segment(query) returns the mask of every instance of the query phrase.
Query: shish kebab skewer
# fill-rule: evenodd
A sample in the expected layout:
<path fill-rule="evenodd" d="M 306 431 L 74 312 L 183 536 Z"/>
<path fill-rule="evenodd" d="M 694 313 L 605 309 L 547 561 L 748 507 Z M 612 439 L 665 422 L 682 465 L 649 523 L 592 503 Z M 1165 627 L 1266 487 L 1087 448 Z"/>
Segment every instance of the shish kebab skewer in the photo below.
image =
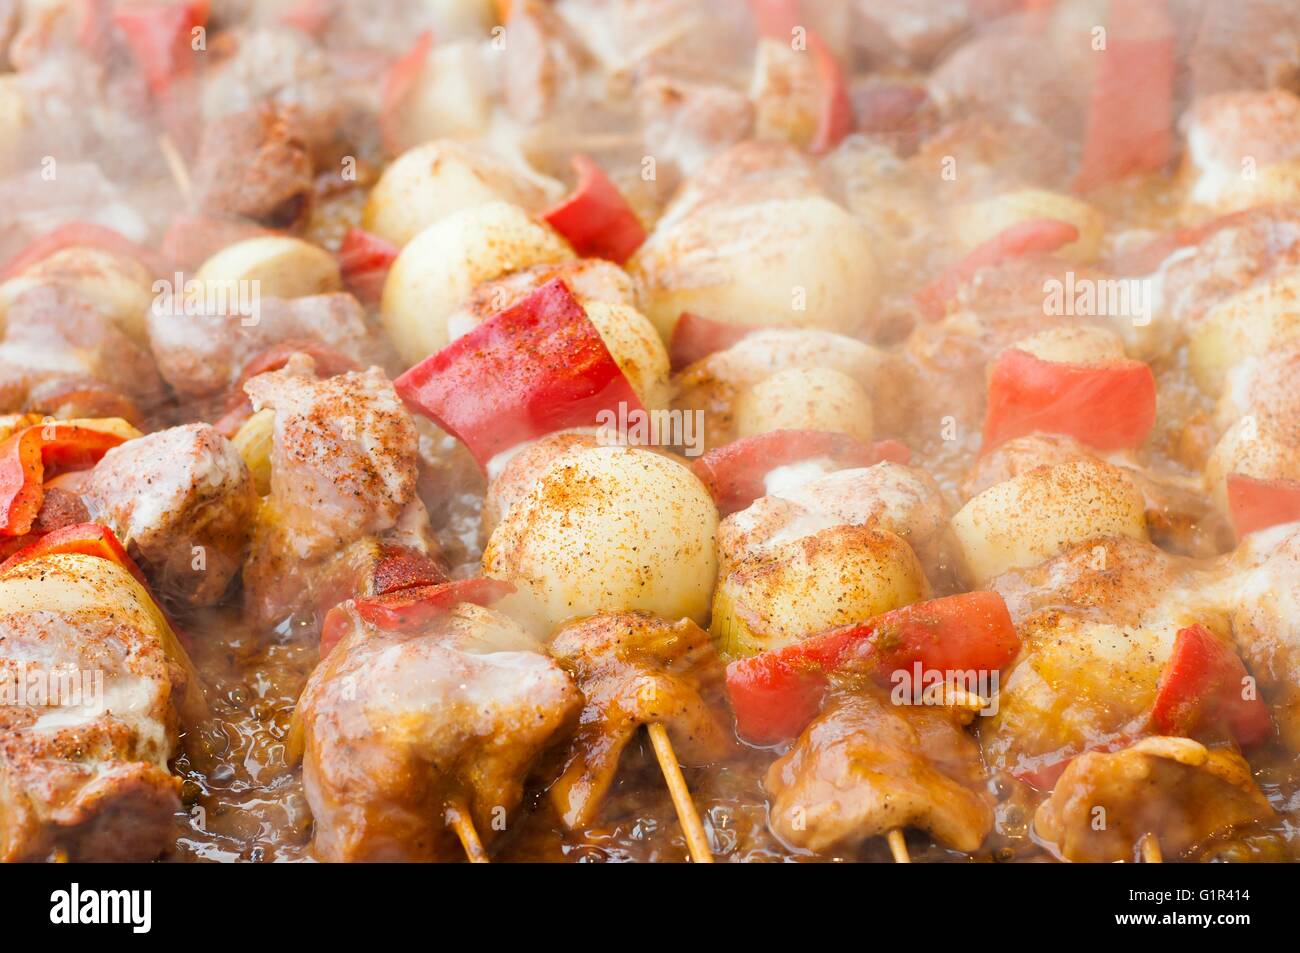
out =
<path fill-rule="evenodd" d="M 485 473 L 494 459 L 526 443 L 567 428 L 597 425 L 599 412 L 623 407 L 630 413 L 645 409 L 588 316 L 563 281 L 556 279 L 542 286 L 517 304 L 497 314 L 403 374 L 394 385 L 409 408 L 428 417 L 464 443 Z M 691 800 L 670 737 L 650 724 L 648 728 L 694 861 L 706 863 L 713 861 L 697 810 Z M 637 470 L 639 464 L 673 473 L 670 478 L 698 484 L 685 468 L 656 453 L 613 447 L 603 450 L 652 457 L 651 461 L 600 460 L 598 465 Z M 701 524 L 716 526 L 716 514 L 702 485 L 692 487 L 703 506 Z M 552 618 L 543 605 L 540 620 L 550 630 L 566 618 L 583 614 L 572 607 L 562 616 Z M 491 542 L 483 560 L 489 574 L 509 578 L 509 568 L 493 565 Z M 708 535 L 708 575 L 713 572 L 712 531 Z M 594 611 L 641 607 L 608 604 L 590 607 Z"/>

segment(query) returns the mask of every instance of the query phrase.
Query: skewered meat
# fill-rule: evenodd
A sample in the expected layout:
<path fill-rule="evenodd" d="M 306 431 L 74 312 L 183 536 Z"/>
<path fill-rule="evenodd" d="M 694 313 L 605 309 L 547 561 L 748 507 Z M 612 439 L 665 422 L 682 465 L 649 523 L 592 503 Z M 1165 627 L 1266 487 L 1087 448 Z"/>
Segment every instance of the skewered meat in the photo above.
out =
<path fill-rule="evenodd" d="M 197 606 L 218 602 L 241 569 L 258 500 L 249 471 L 230 442 L 207 424 L 187 424 L 131 440 L 104 455 L 80 490 L 94 517 L 108 524 L 145 570 L 157 590 Z"/>
<path fill-rule="evenodd" d="M 1197 97 L 1225 91 L 1276 87 L 1300 91 L 1300 13 L 1289 0 L 1250 0 L 1229 4 L 1209 0 L 1199 4 L 1202 8 L 1194 43 L 1188 54 L 1193 90 Z"/>
<path fill-rule="evenodd" d="M 540 652 L 540 645 L 508 618 L 492 610 L 462 603 L 428 630 L 414 633 L 386 632 L 354 619 L 355 629 L 314 672 L 296 710 L 304 746 L 303 784 L 316 821 L 315 852 L 326 861 L 425 861 L 454 859 L 461 851 L 443 820 L 450 799 L 463 800 L 481 837 L 492 837 L 521 800 L 525 775 L 540 754 L 558 740 L 573 722 L 582 703 L 578 692 L 562 669 Z"/>
<path fill-rule="evenodd" d="M 197 202 L 202 210 L 215 216 L 245 218 L 272 228 L 293 229 L 304 224 L 311 211 L 313 168 L 305 143 L 297 132 L 297 120 L 293 110 L 264 106 L 231 115 L 205 126 L 194 173 Z"/>
<path fill-rule="evenodd" d="M 326 294 L 292 299 L 268 298 L 260 300 L 255 317 L 234 313 L 171 314 L 165 309 L 151 310 L 148 320 L 150 343 L 164 379 L 181 395 L 192 398 L 213 397 L 227 392 L 253 357 L 277 345 L 319 343 L 361 366 L 387 363 L 390 354 L 369 326 L 363 308 L 348 294 Z"/>
<path fill-rule="evenodd" d="M 550 644 L 550 653 L 572 677 L 586 699 L 565 768 L 549 792 L 563 822 L 571 828 L 588 826 L 594 819 L 617 773 L 621 754 L 641 726 L 656 722 L 665 724 L 682 763 L 701 767 L 725 759 L 732 749 L 729 726 L 719 711 L 724 671 L 709 634 L 690 621 L 667 622 L 642 612 L 591 617 L 562 629 Z"/>
<path fill-rule="evenodd" d="M 655 143 L 655 152 L 681 176 L 692 176 L 713 156 L 745 139 L 753 126 L 753 108 L 748 98 L 741 92 L 719 84 L 696 83 L 661 75 L 653 75 L 646 78 L 637 89 L 637 96 L 645 141 Z"/>
<path fill-rule="evenodd" d="M 309 374 L 310 362 L 295 356 L 286 369 L 252 378 L 245 387 L 256 409 L 270 408 L 275 411 L 270 494 L 260 510 L 244 579 L 250 610 L 263 619 L 277 619 L 303 605 L 311 590 L 307 582 L 315 562 L 354 541 L 392 528 L 415 497 L 418 451 L 415 427 L 382 371 L 373 367 L 363 373 L 349 373 L 318 381 Z"/>
<path fill-rule="evenodd" d="M 150 355 L 103 315 L 91 302 L 73 290 L 54 284 L 38 284 L 22 292 L 9 306 L 4 337 L 0 344 L 0 409 L 21 410 L 35 387 L 48 381 L 93 379 L 128 397 L 141 406 L 153 406 L 162 396 L 162 383 Z"/>
<path fill-rule="evenodd" d="M 787 753 L 770 767 L 764 784 L 773 797 L 768 820 L 777 836 L 793 847 L 819 852 L 852 849 L 865 840 L 904 827 L 924 828 L 942 843 L 968 853 L 977 851 L 993 826 L 991 799 L 981 789 L 985 779 L 976 742 L 963 730 L 960 716 L 948 708 L 892 705 L 869 690 L 838 693 Z"/>
<path fill-rule="evenodd" d="M 183 699 L 197 688 L 194 672 L 148 594 L 126 570 L 104 559 L 79 555 L 50 555 L 19 564 L 0 577 L 0 676 L 8 687 L 31 684 L 31 676 L 40 674 L 48 690 L 43 699 L 19 700 L 0 708 L 0 861 L 41 860 L 59 856 L 81 861 L 150 860 L 162 852 L 179 806 L 180 782 L 166 767 L 178 749 L 179 709 L 194 713 Z"/>
<path fill-rule="evenodd" d="M 1135 861 L 1141 838 L 1154 835 L 1166 859 L 1176 858 L 1215 835 L 1274 816 L 1272 808 L 1259 790 L 1244 759 L 1231 749 L 1209 749 L 1186 738 L 1150 737 L 1115 753 L 1091 752 L 1074 759 L 1057 783 L 1051 797 L 1040 806 L 1034 819 L 1034 831 L 1064 859 L 1076 862 Z"/>

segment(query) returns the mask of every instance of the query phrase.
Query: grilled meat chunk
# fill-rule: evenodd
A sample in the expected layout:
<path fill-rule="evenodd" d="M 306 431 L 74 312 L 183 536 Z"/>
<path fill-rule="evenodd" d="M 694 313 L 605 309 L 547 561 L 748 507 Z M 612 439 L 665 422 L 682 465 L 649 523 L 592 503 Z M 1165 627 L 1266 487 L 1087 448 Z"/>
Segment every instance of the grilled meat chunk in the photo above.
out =
<path fill-rule="evenodd" d="M 540 754 L 565 734 L 581 707 L 581 697 L 565 671 L 539 651 L 542 647 L 506 616 L 463 602 L 427 629 L 417 633 L 383 632 L 354 617 L 354 629 L 313 673 L 294 713 L 304 750 L 303 783 L 315 820 L 315 853 L 324 861 L 430 861 L 456 859 L 461 850 L 444 819 L 448 804 L 464 805 L 484 841 L 502 829 L 502 821 L 520 802 L 527 773 Z"/>
<path fill-rule="evenodd" d="M 132 440 L 109 451 L 83 484 L 82 495 L 95 518 L 109 525 L 141 565 L 159 591 L 196 605 L 209 605 L 219 601 L 242 566 L 258 501 L 252 478 L 234 446 L 209 425 L 198 423 L 175 427 Z"/>
<path fill-rule="evenodd" d="M 642 612 L 594 616 L 562 629 L 550 646 L 551 655 L 569 672 L 586 699 L 564 772 L 551 788 L 551 797 L 564 823 L 573 829 L 589 824 L 595 817 L 615 777 L 622 752 L 641 726 L 655 721 L 665 725 L 684 764 L 701 765 L 723 760 L 732 750 L 731 732 L 720 704 L 724 669 L 709 634 L 687 619 L 670 623 Z"/>
<path fill-rule="evenodd" d="M 980 789 L 985 777 L 976 742 L 963 729 L 959 715 L 949 708 L 893 705 L 870 689 L 836 694 L 821 715 L 803 733 L 788 753 L 771 765 L 764 784 L 772 796 L 768 820 L 775 834 L 790 846 L 819 852 L 852 849 L 866 839 L 909 826 L 924 829 L 945 845 L 967 852 L 977 851 L 992 827 L 993 814 L 989 796 Z"/>
<path fill-rule="evenodd" d="M 1273 810 L 1253 780 L 1248 763 L 1232 749 L 1212 749 L 1186 738 L 1150 737 L 1114 753 L 1091 752 L 1074 759 L 1057 783 L 1051 797 L 1039 807 L 1033 825 L 1040 839 L 1052 845 L 1061 859 L 1077 862 L 1136 861 L 1143 836 L 1154 836 L 1165 859 L 1179 858 L 1214 835 L 1273 816 Z"/>

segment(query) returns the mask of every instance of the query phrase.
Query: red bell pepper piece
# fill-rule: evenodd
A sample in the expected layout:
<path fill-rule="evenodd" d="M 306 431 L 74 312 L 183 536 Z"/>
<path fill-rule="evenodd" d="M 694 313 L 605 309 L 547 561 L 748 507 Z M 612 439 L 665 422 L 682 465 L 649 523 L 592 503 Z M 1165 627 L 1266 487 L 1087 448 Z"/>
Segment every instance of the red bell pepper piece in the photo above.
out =
<path fill-rule="evenodd" d="M 405 546 L 383 546 L 379 561 L 373 572 L 372 590 L 376 596 L 419 587 L 438 585 L 447 582 L 447 576 L 441 565 L 428 555 Z"/>
<path fill-rule="evenodd" d="M 113 21 L 125 38 L 150 90 L 157 96 L 165 98 L 176 78 L 192 69 L 195 61 L 195 52 L 191 46 L 194 29 L 206 25 L 209 13 L 209 0 L 188 0 L 182 3 L 154 3 L 120 6 L 114 11 Z"/>
<path fill-rule="evenodd" d="M 867 444 L 843 433 L 812 430 L 777 430 L 745 437 L 711 450 L 692 463 L 692 470 L 711 492 L 722 516 L 744 509 L 765 493 L 764 477 L 777 467 L 815 458 L 830 458 L 837 468 L 845 469 L 870 466 L 885 460 L 905 464 L 910 461 L 910 450 L 898 441 L 888 440 Z"/>
<path fill-rule="evenodd" d="M 845 77 L 838 61 L 822 38 L 810 29 L 807 34 L 808 49 L 814 58 L 821 101 L 818 124 L 808 149 L 814 154 L 823 154 L 831 150 L 854 130 L 854 112 Z"/>
<path fill-rule="evenodd" d="M 824 40 L 803 20 L 800 0 L 750 0 L 750 6 L 761 36 L 788 44 L 792 41 L 794 28 L 803 27 L 808 51 L 812 55 L 817 78 L 820 102 L 818 125 L 809 146 L 811 153 L 821 154 L 835 147 L 854 128 L 854 114 L 846 80 L 839 63 Z"/>
<path fill-rule="evenodd" d="M 865 673 L 885 682 L 898 669 L 908 670 L 919 663 L 925 671 L 998 671 L 1012 662 L 1021 643 L 1002 597 L 994 591 L 967 593 L 923 602 L 887 612 L 863 623 L 835 628 L 792 645 L 728 663 L 725 681 L 740 735 L 755 744 L 774 744 L 795 736 L 818 714 L 833 673 L 839 672 Z"/>
<path fill-rule="evenodd" d="M 128 239 L 112 228 L 89 222 L 76 221 L 66 223 L 33 241 L 21 252 L 0 267 L 0 280 L 5 280 L 18 275 L 39 262 L 64 249 L 77 246 L 88 246 L 141 261 L 152 272 L 157 272 L 157 263 L 153 254 L 150 250 Z"/>
<path fill-rule="evenodd" d="M 1000 264 L 1011 259 L 1039 254 L 1048 254 L 1078 239 L 1078 230 L 1073 224 L 1053 219 L 1034 219 L 1012 225 L 983 243 L 930 283 L 915 293 L 914 300 L 924 316 L 932 320 L 942 317 L 948 302 L 955 297 L 960 287 L 972 280 L 980 270 Z"/>
<path fill-rule="evenodd" d="M 1242 746 L 1256 745 L 1271 734 L 1272 726 L 1267 708 L 1261 699 L 1242 697 L 1248 673 L 1239 655 L 1203 625 L 1196 624 L 1178 631 L 1172 654 L 1161 675 L 1151 714 L 1152 726 L 1162 734 L 1192 737 L 1201 734 L 1219 735 L 1226 732 Z"/>
<path fill-rule="evenodd" d="M 381 139 L 386 150 L 394 155 L 402 151 L 398 126 L 405 101 L 412 92 L 433 46 L 434 38 L 432 31 L 426 30 L 419 34 L 411 48 L 393 63 L 385 75 L 383 82 L 379 123 Z"/>
<path fill-rule="evenodd" d="M 382 595 L 356 600 L 357 613 L 363 619 L 379 628 L 387 630 L 409 631 L 423 627 L 445 614 L 458 603 L 467 602 L 486 606 L 515 591 L 515 587 L 510 583 L 486 577 L 476 577 L 398 590 Z"/>
<path fill-rule="evenodd" d="M 690 312 L 682 312 L 674 326 L 670 337 L 669 348 L 670 361 L 673 371 L 679 370 L 718 351 L 727 349 L 745 337 L 764 328 L 716 321 Z"/>
<path fill-rule="evenodd" d="M 1068 435 L 1102 451 L 1136 448 L 1142 444 L 1156 421 L 1156 389 L 1154 377 L 1147 363 L 1126 359 L 1094 364 L 1044 360 L 1017 348 L 1003 350 L 992 367 L 982 450 L 984 454 L 1012 438 L 1036 432 Z"/>
<path fill-rule="evenodd" d="M 101 524 L 91 522 L 73 525 L 54 530 L 10 556 L 0 566 L 0 576 L 19 564 L 47 555 L 58 554 L 81 554 L 107 559 L 125 568 L 143 585 L 148 588 L 147 580 L 137 564 L 128 554 L 112 530 Z"/>
<path fill-rule="evenodd" d="M 360 301 L 369 305 L 377 304 L 380 300 L 387 275 L 400 249 L 395 245 L 358 227 L 351 227 L 344 236 L 337 257 L 344 282 Z"/>
<path fill-rule="evenodd" d="M 1273 480 L 1256 478 L 1233 472 L 1227 478 L 1227 497 L 1231 522 L 1238 538 L 1268 527 L 1300 520 L 1300 481 L 1281 479 Z"/>
<path fill-rule="evenodd" d="M 1135 172 L 1157 170 L 1167 165 L 1173 155 L 1174 91 L 1176 68 L 1175 29 L 1166 0 L 1112 0 L 1108 6 L 1106 49 L 1097 52 L 1082 158 L 1073 186 L 1076 191 L 1086 191 L 1114 181 Z"/>
<path fill-rule="evenodd" d="M 25 427 L 0 444 L 0 536 L 20 536 L 29 532 L 41 508 L 47 471 L 84 469 L 94 465 L 110 449 L 122 443 L 124 438 L 115 434 L 64 423 L 49 423 Z"/>
<path fill-rule="evenodd" d="M 562 280 L 553 279 L 514 306 L 490 318 L 437 353 L 405 372 L 395 382 L 395 389 L 410 409 L 429 417 L 443 429 L 463 441 L 483 470 L 496 454 L 526 441 L 564 428 L 596 424 L 599 412 L 625 405 L 630 413 L 644 408 L 594 326 Z"/>
<path fill-rule="evenodd" d="M 580 257 L 599 257 L 622 264 L 645 242 L 646 232 L 640 220 L 614 184 L 594 161 L 583 155 L 573 155 L 572 162 L 578 178 L 574 192 L 558 204 L 542 213 L 541 217 L 567 239 Z"/>
<path fill-rule="evenodd" d="M 329 655 L 337 644 L 345 637 L 352 627 L 353 618 L 345 603 L 334 606 L 327 612 L 322 624 L 318 650 L 321 660 Z"/>

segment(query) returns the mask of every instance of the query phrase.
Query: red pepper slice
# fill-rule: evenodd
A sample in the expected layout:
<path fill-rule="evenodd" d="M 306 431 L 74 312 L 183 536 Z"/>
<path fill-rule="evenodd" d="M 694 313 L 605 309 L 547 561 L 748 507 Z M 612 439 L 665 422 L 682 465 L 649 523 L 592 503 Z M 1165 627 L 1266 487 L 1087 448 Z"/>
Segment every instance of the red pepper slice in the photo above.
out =
<path fill-rule="evenodd" d="M 982 450 L 984 454 L 1012 438 L 1036 432 L 1068 435 L 1102 451 L 1136 448 L 1142 444 L 1156 421 L 1156 389 L 1154 377 L 1147 363 L 1125 359 L 1096 364 L 1048 361 L 1014 347 L 1002 352 L 992 367 Z"/>
<path fill-rule="evenodd" d="M 630 413 L 644 408 L 587 315 L 561 279 L 553 279 L 508 310 L 496 314 L 459 339 L 404 373 L 395 382 L 395 389 L 410 409 L 425 415 L 462 441 L 484 470 L 494 455 L 525 441 L 565 428 L 597 424 L 599 412 L 625 405 Z"/>
<path fill-rule="evenodd" d="M 1227 478 L 1227 497 L 1231 522 L 1238 538 L 1268 527 L 1300 520 L 1300 481 L 1281 479 L 1260 479 L 1233 472 Z"/>
<path fill-rule="evenodd" d="M 405 101 L 413 91 L 434 43 L 432 30 L 426 30 L 419 34 L 411 48 L 393 63 L 384 76 L 379 121 L 381 139 L 386 150 L 394 155 L 402 151 L 398 126 Z"/>
<path fill-rule="evenodd" d="M 414 588 L 441 584 L 447 582 L 447 576 L 441 565 L 431 557 L 414 549 L 403 546 L 383 546 L 379 561 L 373 572 L 372 587 L 375 596 Z"/>
<path fill-rule="evenodd" d="M 905 464 L 910 461 L 910 449 L 896 441 L 888 440 L 867 444 L 843 433 L 812 430 L 777 430 L 742 438 L 710 451 L 693 462 L 692 470 L 711 492 L 722 516 L 744 509 L 765 493 L 764 477 L 775 468 L 808 459 L 828 457 L 839 470 L 870 466 L 885 460 Z"/>
<path fill-rule="evenodd" d="M 1034 219 L 1012 225 L 983 243 L 930 283 L 914 293 L 914 301 L 925 317 L 933 321 L 943 316 L 947 303 L 955 297 L 960 287 L 972 280 L 980 270 L 1000 264 L 1011 259 L 1039 254 L 1048 254 L 1078 239 L 1079 233 L 1075 225 L 1055 219 Z"/>
<path fill-rule="evenodd" d="M 1240 657 L 1204 625 L 1196 624 L 1178 631 L 1172 655 L 1161 676 L 1151 714 L 1152 725 L 1162 734 L 1192 737 L 1199 734 L 1228 732 L 1242 747 L 1257 744 L 1272 734 L 1272 726 L 1267 707 L 1260 698 L 1243 699 L 1243 689 L 1248 673 Z"/>
<path fill-rule="evenodd" d="M 156 96 L 163 97 L 168 93 L 175 79 L 193 68 L 195 57 L 191 44 L 194 29 L 206 24 L 209 13 L 209 0 L 188 0 L 182 3 L 134 4 L 116 9 L 112 20 L 125 37 L 150 89 Z"/>
<path fill-rule="evenodd" d="M 350 227 L 344 236 L 337 257 L 344 282 L 360 301 L 369 305 L 377 304 L 381 298 L 384 285 L 390 268 L 399 253 L 398 246 L 358 227 Z"/>
<path fill-rule="evenodd" d="M 814 154 L 823 154 L 831 150 L 854 130 L 854 112 L 845 77 L 838 61 L 820 35 L 809 29 L 807 35 L 807 46 L 814 58 L 821 101 L 818 124 L 808 149 Z"/>
<path fill-rule="evenodd" d="M 718 351 L 727 349 L 745 337 L 764 328 L 717 321 L 689 312 L 682 312 L 674 326 L 670 337 L 669 348 L 670 361 L 673 371 L 679 370 Z"/>
<path fill-rule="evenodd" d="M 379 628 L 387 630 L 409 631 L 423 627 L 445 614 L 458 603 L 467 602 L 486 606 L 515 591 L 515 587 L 510 583 L 486 577 L 471 578 L 399 590 L 382 595 L 356 600 L 357 613 L 363 619 Z"/>
<path fill-rule="evenodd" d="M 49 423 L 29 426 L 11 436 L 0 445 L 0 536 L 20 536 L 29 532 L 41 508 L 47 470 L 77 470 L 93 466 L 107 451 L 123 442 L 123 437 L 113 433 L 62 423 Z"/>
<path fill-rule="evenodd" d="M 555 206 L 542 213 L 541 217 L 567 239 L 581 257 L 599 257 L 623 264 L 645 242 L 646 232 L 639 218 L 613 183 L 593 160 L 583 155 L 573 155 L 572 164 L 577 174 L 577 184 L 574 192 Z"/>
<path fill-rule="evenodd" d="M 0 576 L 19 564 L 47 555 L 58 554 L 81 554 L 107 559 L 125 568 L 143 585 L 148 588 L 147 580 L 137 564 L 128 554 L 112 530 L 101 524 L 91 522 L 67 526 L 53 531 L 10 556 L 0 566 Z"/>
<path fill-rule="evenodd" d="M 0 267 L 0 280 L 5 280 L 20 274 L 39 262 L 64 249 L 79 246 L 88 246 L 141 261 L 153 272 L 157 271 L 153 253 L 148 249 L 128 239 L 115 230 L 92 222 L 75 221 L 66 223 L 30 243 L 25 249 Z"/>
<path fill-rule="evenodd" d="M 820 35 L 803 21 L 800 0 L 749 0 L 760 36 L 789 44 L 796 27 L 803 27 L 808 51 L 812 54 L 817 78 L 820 101 L 818 125 L 809 146 L 811 153 L 822 154 L 832 149 L 854 129 L 854 113 L 845 76 L 836 58 Z"/>
<path fill-rule="evenodd" d="M 898 669 L 910 670 L 918 662 L 924 671 L 998 671 L 1012 662 L 1019 650 L 1020 640 L 1001 595 L 983 590 L 927 601 L 887 612 L 863 623 L 835 628 L 786 647 L 732 662 L 727 666 L 726 683 L 739 734 L 754 744 L 775 744 L 797 735 L 819 712 L 832 673 L 853 669 L 886 681 Z"/>
<path fill-rule="evenodd" d="M 1166 0 L 1147 0 L 1138 4 L 1129 0 L 1112 0 L 1108 6 L 1106 50 L 1098 51 L 1081 164 L 1073 184 L 1075 191 L 1086 191 L 1114 181 L 1134 172 L 1160 169 L 1167 165 L 1173 155 L 1174 91 L 1176 68 L 1175 29 Z"/>
<path fill-rule="evenodd" d="M 318 650 L 321 660 L 330 654 L 335 646 L 346 636 L 352 627 L 353 618 L 347 609 L 346 602 L 335 606 L 327 612 L 322 624 Z"/>

